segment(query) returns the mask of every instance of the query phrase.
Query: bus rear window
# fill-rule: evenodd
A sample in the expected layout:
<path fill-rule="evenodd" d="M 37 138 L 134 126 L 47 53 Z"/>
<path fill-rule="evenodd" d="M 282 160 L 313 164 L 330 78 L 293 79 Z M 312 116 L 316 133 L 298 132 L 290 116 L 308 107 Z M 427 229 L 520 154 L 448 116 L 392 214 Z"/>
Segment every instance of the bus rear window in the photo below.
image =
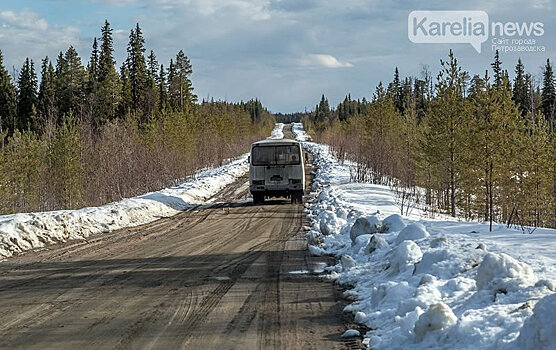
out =
<path fill-rule="evenodd" d="M 275 165 L 300 165 L 300 154 L 299 147 L 295 145 L 290 146 L 255 146 L 252 150 L 252 164 L 256 166 Z"/>

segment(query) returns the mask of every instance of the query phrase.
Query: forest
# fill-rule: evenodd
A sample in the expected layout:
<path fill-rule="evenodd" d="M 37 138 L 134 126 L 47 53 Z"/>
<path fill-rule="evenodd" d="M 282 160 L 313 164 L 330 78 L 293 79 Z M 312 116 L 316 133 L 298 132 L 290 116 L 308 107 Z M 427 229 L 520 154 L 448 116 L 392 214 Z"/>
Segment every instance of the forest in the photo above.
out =
<path fill-rule="evenodd" d="M 0 50 L 0 214 L 76 208 L 99 205 L 177 184 L 202 168 L 221 164 L 226 160 L 244 153 L 252 141 L 268 136 L 274 124 L 274 119 L 258 100 L 236 103 L 217 101 L 197 101 L 191 78 L 193 70 L 189 59 L 181 49 L 166 67 L 160 63 L 152 50 L 147 53 L 144 36 L 139 24 L 130 31 L 127 58 L 118 69 L 114 57 L 113 32 L 109 22 L 105 21 L 98 38 L 94 39 L 89 59 L 85 64 L 73 46 L 58 54 L 55 60 L 45 57 L 37 68 L 34 61 L 27 57 L 18 73 L 10 75 L 3 62 L 3 56 Z"/>
<path fill-rule="evenodd" d="M 542 79 L 534 79 L 520 59 L 515 66 L 515 77 L 511 80 L 497 52 L 489 68 L 482 74 L 473 75 L 463 70 L 451 50 L 446 59 L 441 60 L 441 69 L 434 80 L 429 69 L 425 66 L 420 77 L 401 78 L 397 67 L 392 81 L 386 87 L 380 82 L 371 99 L 352 99 L 349 94 L 336 108 L 331 108 L 324 94 L 312 113 L 305 114 L 302 118 L 320 142 L 330 144 L 338 159 L 355 162 L 351 176 L 353 180 L 388 185 L 396 192 L 402 213 L 406 214 L 417 206 L 430 211 L 431 215 L 442 213 L 468 220 L 478 220 L 490 222 L 500 222 L 531 232 L 533 227 L 556 227 L 556 130 L 555 114 L 556 98 L 553 68 L 549 59 L 544 67 Z"/>

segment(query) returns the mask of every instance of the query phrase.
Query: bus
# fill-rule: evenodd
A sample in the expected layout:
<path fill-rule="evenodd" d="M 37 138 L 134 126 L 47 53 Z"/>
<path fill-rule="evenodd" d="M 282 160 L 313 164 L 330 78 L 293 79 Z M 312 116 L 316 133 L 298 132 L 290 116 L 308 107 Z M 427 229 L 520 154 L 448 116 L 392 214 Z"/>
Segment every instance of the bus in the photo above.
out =
<path fill-rule="evenodd" d="M 250 191 L 253 197 L 254 204 L 263 204 L 266 198 L 274 198 L 281 197 L 290 198 L 292 203 L 302 203 L 305 185 L 305 175 L 303 153 L 300 143 L 294 140 L 288 139 L 266 139 L 252 144 L 249 160 L 250 167 L 249 172 L 249 179 Z"/>

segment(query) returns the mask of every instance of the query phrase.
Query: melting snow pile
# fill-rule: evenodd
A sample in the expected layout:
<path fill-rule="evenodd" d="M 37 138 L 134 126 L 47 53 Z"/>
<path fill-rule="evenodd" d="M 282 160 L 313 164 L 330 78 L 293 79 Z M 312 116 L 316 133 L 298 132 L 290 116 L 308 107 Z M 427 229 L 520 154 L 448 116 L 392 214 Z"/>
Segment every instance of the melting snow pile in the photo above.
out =
<path fill-rule="evenodd" d="M 556 349 L 556 295 L 552 294 L 556 289 L 556 230 L 539 229 L 531 235 L 496 224 L 493 232 L 488 232 L 488 224 L 460 222 L 444 217 L 429 219 L 426 213 L 415 208 L 408 217 L 400 217 L 395 195 L 387 186 L 350 182 L 350 162 L 340 163 L 333 156 L 327 146 L 309 142 L 301 124 L 294 124 L 293 130 L 298 140 L 313 153 L 318 170 L 313 185 L 314 201 L 305 207 L 312 226 L 307 236 L 311 253 L 316 255 L 329 254 L 339 258 L 337 266 L 326 267 L 329 273 L 326 277 L 352 288 L 345 292 L 345 297 L 353 302 L 344 309 L 354 314 L 354 321 L 371 328 L 364 336 L 369 347 L 374 349 L 487 348 L 522 349 Z"/>
<path fill-rule="evenodd" d="M 284 138 L 283 130 L 284 124 L 282 123 L 277 123 L 271 133 L 270 139 L 280 139 Z"/>

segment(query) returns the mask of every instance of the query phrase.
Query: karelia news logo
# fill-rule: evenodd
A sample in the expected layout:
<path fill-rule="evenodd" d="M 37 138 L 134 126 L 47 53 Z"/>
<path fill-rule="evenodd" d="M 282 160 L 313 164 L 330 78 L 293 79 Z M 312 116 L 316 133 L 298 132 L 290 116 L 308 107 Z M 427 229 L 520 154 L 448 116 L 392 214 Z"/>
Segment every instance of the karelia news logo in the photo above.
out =
<path fill-rule="evenodd" d="M 415 43 L 469 43 L 479 54 L 481 50 L 481 45 L 489 39 L 489 34 L 492 34 L 491 43 L 493 50 L 508 51 L 545 51 L 544 46 L 539 46 L 536 37 L 544 36 L 544 24 L 540 22 L 490 22 L 488 14 L 484 11 L 412 11 L 408 17 L 408 34 L 409 40 Z"/>

